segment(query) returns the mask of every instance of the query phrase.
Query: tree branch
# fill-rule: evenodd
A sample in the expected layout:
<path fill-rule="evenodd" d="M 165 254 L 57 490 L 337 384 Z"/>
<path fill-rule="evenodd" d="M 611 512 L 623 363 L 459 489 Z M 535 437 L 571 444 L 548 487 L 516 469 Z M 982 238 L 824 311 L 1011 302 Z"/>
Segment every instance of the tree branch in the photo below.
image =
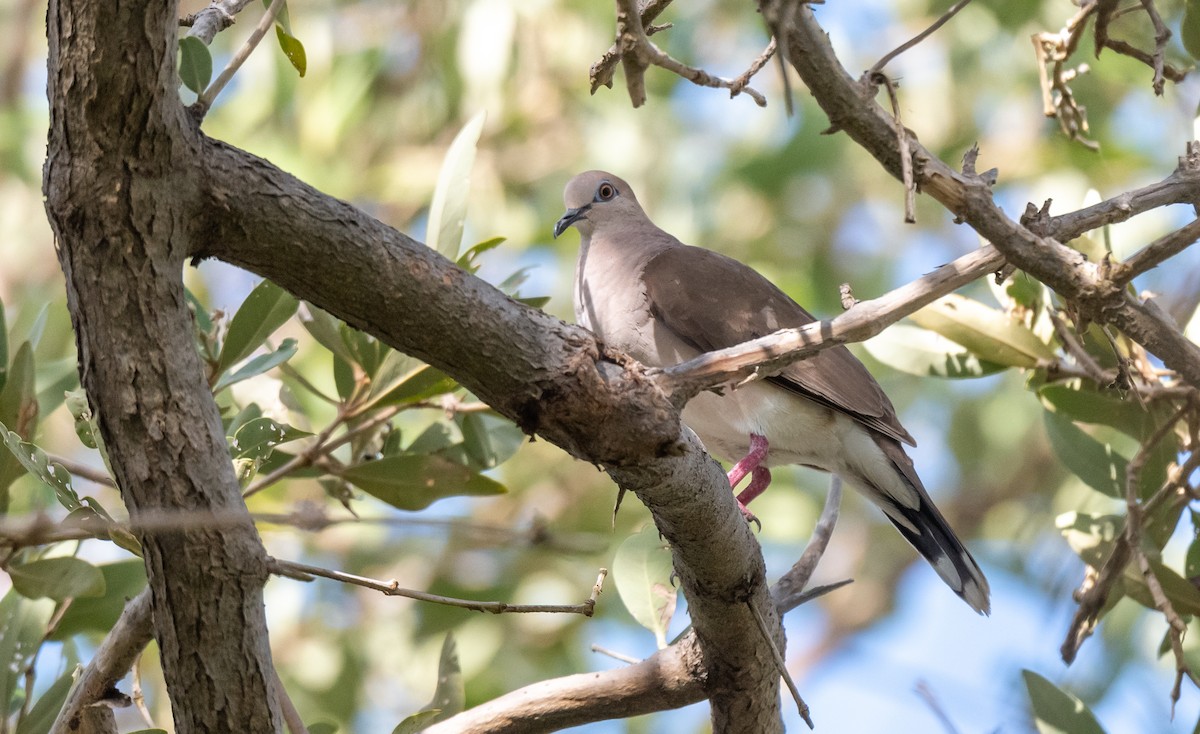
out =
<path fill-rule="evenodd" d="M 1049 286 L 1093 321 L 1113 324 L 1160 359 L 1190 385 L 1200 387 L 1200 347 L 1185 338 L 1163 314 L 1151 309 L 1100 273 L 1096 264 L 1086 262 L 1078 252 L 1037 234 L 1009 218 L 995 202 L 990 186 L 982 177 L 959 174 L 921 145 L 913 136 L 912 143 L 920 187 L 991 243 L 1011 263 Z M 794 66 L 836 128 L 842 130 L 878 160 L 893 175 L 899 177 L 901 169 L 892 119 L 878 104 L 862 95 L 862 88 L 838 62 L 827 35 L 817 23 L 810 8 L 803 5 L 790 14 L 791 22 L 785 29 L 774 24 L 779 20 L 768 16 L 777 34 L 787 34 L 787 59 Z"/>
<path fill-rule="evenodd" d="M 104 704 L 117 684 L 128 672 L 136 659 L 153 637 L 150 590 L 146 589 L 128 603 L 112 629 L 78 677 L 50 730 L 50 734 L 73 734 L 81 730 L 81 725 L 88 709 Z"/>

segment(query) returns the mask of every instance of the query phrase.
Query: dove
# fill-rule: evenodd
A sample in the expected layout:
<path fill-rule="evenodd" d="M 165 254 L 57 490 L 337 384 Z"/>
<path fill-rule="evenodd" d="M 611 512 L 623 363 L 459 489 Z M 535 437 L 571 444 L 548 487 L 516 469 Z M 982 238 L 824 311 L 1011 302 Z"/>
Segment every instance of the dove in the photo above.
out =
<path fill-rule="evenodd" d="M 713 456 L 733 463 L 728 475 L 733 490 L 749 475 L 749 485 L 736 497 L 746 516 L 753 519 L 746 506 L 770 484 L 770 466 L 797 464 L 833 473 L 872 501 L 954 592 L 979 614 L 990 613 L 989 586 L 979 566 L 930 499 L 903 445 L 915 446 L 915 440 L 901 424 L 889 399 L 862 363 L 845 346 L 834 346 L 761 379 L 719 393 L 704 391 L 685 404 L 681 417 Z M 611 173 L 590 170 L 573 177 L 564 190 L 565 213 L 554 226 L 555 239 L 574 226 L 581 238 L 574 283 L 574 309 L 577 322 L 592 331 L 600 341 L 652 367 L 670 367 L 706 353 L 815 321 L 814 317 L 756 270 L 715 251 L 686 245 L 651 222 L 628 183 Z"/>

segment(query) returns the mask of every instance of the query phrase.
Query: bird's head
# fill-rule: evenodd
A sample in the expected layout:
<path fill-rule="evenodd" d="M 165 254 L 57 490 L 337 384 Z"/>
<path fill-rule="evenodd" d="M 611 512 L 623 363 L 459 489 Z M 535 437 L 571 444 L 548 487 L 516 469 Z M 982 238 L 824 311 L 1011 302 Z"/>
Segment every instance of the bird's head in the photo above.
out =
<path fill-rule="evenodd" d="M 590 236 L 595 229 L 606 222 L 645 216 L 630 187 L 624 180 L 610 173 L 595 170 L 578 174 L 567 185 L 564 192 L 565 213 L 554 226 L 554 237 L 558 237 L 569 227 L 574 226 L 585 236 Z"/>

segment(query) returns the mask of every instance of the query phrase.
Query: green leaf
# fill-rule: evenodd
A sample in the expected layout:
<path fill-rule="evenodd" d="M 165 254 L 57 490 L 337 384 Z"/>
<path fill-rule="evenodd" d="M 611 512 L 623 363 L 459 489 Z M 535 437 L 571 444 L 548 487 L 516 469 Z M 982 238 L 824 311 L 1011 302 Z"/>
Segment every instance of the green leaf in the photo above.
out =
<path fill-rule="evenodd" d="M 439 713 L 430 719 L 431 722 L 442 721 L 462 711 L 465 706 L 465 688 L 454 637 L 452 632 L 448 632 L 442 646 L 439 661 L 438 679 L 433 698 L 425 710 L 435 710 Z"/>
<path fill-rule="evenodd" d="M 15 730 L 15 734 L 47 734 L 64 704 L 74 682 L 74 670 L 68 670 L 57 679 L 35 702 L 27 715 L 21 719 Z"/>
<path fill-rule="evenodd" d="M 1071 511 L 1056 517 L 1056 525 L 1074 552 L 1088 565 L 1099 568 L 1107 557 L 1117 537 L 1123 530 L 1125 517 L 1115 515 L 1094 515 Z"/>
<path fill-rule="evenodd" d="M 298 308 L 298 301 L 284 290 L 268 280 L 263 280 L 247 297 L 231 321 L 221 352 L 217 367 L 218 373 L 222 373 L 231 366 L 240 362 L 260 347 L 271 334 L 295 314 Z"/>
<path fill-rule="evenodd" d="M 0 601 L 0 700 L 5 707 L 0 713 L 7 715 L 9 703 L 13 701 L 16 689 L 32 656 L 37 649 L 55 608 L 54 602 L 47 600 L 28 600 L 14 590 L 10 590 Z"/>
<path fill-rule="evenodd" d="M 470 248 L 458 258 L 457 263 L 458 266 L 472 273 L 476 273 L 479 268 L 478 257 L 484 253 L 497 247 L 507 240 L 505 237 L 494 237 L 476 244 Z"/>
<path fill-rule="evenodd" d="M 1196 0 L 1188 0 L 1183 16 L 1180 29 L 1181 39 L 1185 50 L 1195 59 L 1200 59 L 1200 3 Z"/>
<path fill-rule="evenodd" d="M 74 510 L 81 505 L 78 495 L 72 487 L 70 474 L 62 465 L 49 463 L 46 453 L 34 444 L 24 441 L 15 433 L 7 429 L 4 424 L 0 422 L 0 439 L 8 449 L 8 453 L 27 471 L 40 479 L 54 490 L 58 502 L 69 511 Z"/>
<path fill-rule="evenodd" d="M 1023 669 L 1022 674 L 1034 713 L 1038 730 L 1042 734 L 1105 734 L 1104 730 L 1088 707 L 1077 697 L 1060 689 L 1044 677 L 1028 669 Z"/>
<path fill-rule="evenodd" d="M 461 242 L 469 196 L 470 175 L 476 153 L 476 147 L 487 115 L 482 110 L 469 120 L 451 143 L 442 165 L 430 207 L 427 229 L 427 242 L 429 246 L 449 259 L 456 259 Z"/>
<path fill-rule="evenodd" d="M 399 509 L 414 511 L 425 508 L 438 499 L 453 496 L 487 496 L 507 492 L 503 485 L 460 464 L 436 455 L 400 455 L 370 461 L 341 470 L 338 475 L 366 492 Z"/>
<path fill-rule="evenodd" d="M 652 525 L 647 525 L 641 531 L 626 538 L 617 549 L 613 562 L 613 576 L 621 600 L 635 620 L 653 633 L 660 650 L 667 646 L 666 632 L 677 605 L 677 591 L 671 583 L 673 568 L 672 557 L 667 543 L 660 538 L 657 529 Z"/>
<path fill-rule="evenodd" d="M 14 356 L 5 389 L 0 393 L 0 424 L 12 427 L 22 439 L 32 437 L 37 427 L 38 406 L 35 395 L 35 368 L 32 342 L 24 341 Z M 0 452 L 0 513 L 6 512 L 8 507 L 8 486 L 18 477 L 25 473 L 19 461 L 5 452 Z"/>
<path fill-rule="evenodd" d="M 187 88 L 197 94 L 201 93 L 207 88 L 212 76 L 212 59 L 208 48 L 200 39 L 193 36 L 185 36 L 179 40 L 180 57 L 179 73 L 180 79 Z"/>
<path fill-rule="evenodd" d="M 365 333 L 344 324 L 339 329 L 343 340 L 351 357 L 352 362 L 360 366 L 367 376 L 374 378 L 379 372 L 392 350 L 385 344 Z"/>
<path fill-rule="evenodd" d="M 385 365 L 380 370 L 381 377 L 394 355 L 399 355 L 405 366 L 414 365 L 412 369 L 385 379 L 373 380 L 370 393 L 372 397 L 364 404 L 363 409 L 380 408 L 423 400 L 452 391 L 458 387 L 455 381 L 436 369 L 393 351 L 385 360 Z"/>
<path fill-rule="evenodd" d="M 533 297 L 517 297 L 513 299 L 518 302 L 535 309 L 540 309 L 544 306 L 551 300 L 551 296 L 535 296 Z"/>
<path fill-rule="evenodd" d="M 267 417 L 261 417 L 250 421 L 238 429 L 232 440 L 231 449 L 234 458 L 265 459 L 272 451 L 274 447 L 313 434 L 276 421 Z"/>
<path fill-rule="evenodd" d="M 74 421 L 75 432 L 80 440 L 86 447 L 96 449 L 98 444 L 97 440 L 98 432 L 90 409 L 90 405 L 85 392 L 81 387 L 70 392 L 66 397 L 65 403 Z"/>
<path fill-rule="evenodd" d="M 341 322 L 334 317 L 318 307 L 306 302 L 305 307 L 306 313 L 300 317 L 301 324 L 317 342 L 336 355 L 349 362 L 354 361 L 340 333 Z"/>
<path fill-rule="evenodd" d="M 1069 419 L 1060 414 L 1049 411 L 1043 411 L 1045 429 L 1057 456 L 1065 466 L 1092 488 L 1110 497 L 1122 500 L 1125 496 L 1125 486 L 1128 461 L 1112 448 L 1111 444 L 1099 442 L 1079 428 Z"/>
<path fill-rule="evenodd" d="M 1004 365 L 983 361 L 965 347 L 930 330 L 906 324 L 896 324 L 863 343 L 868 353 L 884 364 L 910 374 L 956 379 L 986 376 L 1007 369 Z"/>
<path fill-rule="evenodd" d="M 1112 390 L 1099 390 L 1091 384 L 1076 380 L 1042 385 L 1036 392 L 1046 408 L 1078 422 L 1111 426 L 1139 440 L 1153 432 L 1155 425 L 1155 415 L 1148 411 L 1134 399 L 1124 399 Z"/>
<path fill-rule="evenodd" d="M 353 395 L 357 382 L 354 369 L 351 363 L 335 352 L 332 356 L 333 364 L 333 375 L 337 392 L 342 401 L 347 401 Z"/>
<path fill-rule="evenodd" d="M 65 612 L 59 624 L 51 636 L 52 640 L 61 641 L 83 632 L 105 633 L 113 627 L 129 600 L 138 594 L 147 584 L 144 562 L 140 559 L 131 559 L 103 565 L 98 567 L 104 581 L 104 592 L 102 596 L 89 598 L 77 598 Z"/>
<path fill-rule="evenodd" d="M 19 565 L 12 565 L 8 568 L 14 589 L 29 599 L 48 598 L 61 602 L 69 598 L 94 597 L 102 596 L 105 591 L 104 575 L 94 566 L 80 559 L 72 557 L 57 557 L 37 560 Z"/>
<path fill-rule="evenodd" d="M 454 439 L 451 435 L 449 428 L 443 423 L 437 422 L 431 424 L 407 447 L 406 451 L 411 454 L 433 454 L 444 450 L 454 445 Z"/>
<path fill-rule="evenodd" d="M 240 368 L 234 372 L 223 375 L 213 389 L 218 391 L 238 382 L 260 375 L 289 360 L 297 352 L 297 341 L 292 338 L 287 338 L 273 351 L 259 355 L 249 360 Z"/>
<path fill-rule="evenodd" d="M 185 298 L 197 328 L 201 333 L 210 334 L 214 331 L 214 325 L 208 309 L 190 289 L 185 288 Z"/>
<path fill-rule="evenodd" d="M 336 734 L 339 728 L 336 724 L 329 722 L 317 722 L 306 727 L 308 730 L 309 734 Z"/>
<path fill-rule="evenodd" d="M 910 316 L 913 321 L 965 347 L 984 361 L 1001 365 L 1028 368 L 1035 367 L 1040 360 L 1054 358 L 1054 350 L 1042 341 L 1027 327 L 1003 312 L 957 294 L 950 294 L 921 309 Z"/>
<path fill-rule="evenodd" d="M 2 393 L 8 376 L 8 352 L 7 329 L 4 313 L 3 301 L 0 301 L 0 393 Z"/>
<path fill-rule="evenodd" d="M 300 77 L 304 78 L 306 71 L 306 52 L 301 42 L 284 29 L 278 22 L 275 27 L 277 37 L 280 48 Z"/>
<path fill-rule="evenodd" d="M 422 731 L 437 720 L 442 711 L 436 709 L 430 709 L 415 713 L 407 717 L 402 721 L 392 730 L 392 734 L 416 734 Z"/>

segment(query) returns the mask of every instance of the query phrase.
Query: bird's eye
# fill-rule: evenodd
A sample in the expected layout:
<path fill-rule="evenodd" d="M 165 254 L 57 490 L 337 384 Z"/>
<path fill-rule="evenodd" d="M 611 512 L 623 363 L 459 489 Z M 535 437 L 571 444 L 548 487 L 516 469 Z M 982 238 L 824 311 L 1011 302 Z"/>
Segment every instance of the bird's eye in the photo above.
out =
<path fill-rule="evenodd" d="M 617 190 L 611 183 L 605 182 L 598 187 L 596 194 L 596 200 L 602 202 L 609 201 L 617 195 Z"/>

